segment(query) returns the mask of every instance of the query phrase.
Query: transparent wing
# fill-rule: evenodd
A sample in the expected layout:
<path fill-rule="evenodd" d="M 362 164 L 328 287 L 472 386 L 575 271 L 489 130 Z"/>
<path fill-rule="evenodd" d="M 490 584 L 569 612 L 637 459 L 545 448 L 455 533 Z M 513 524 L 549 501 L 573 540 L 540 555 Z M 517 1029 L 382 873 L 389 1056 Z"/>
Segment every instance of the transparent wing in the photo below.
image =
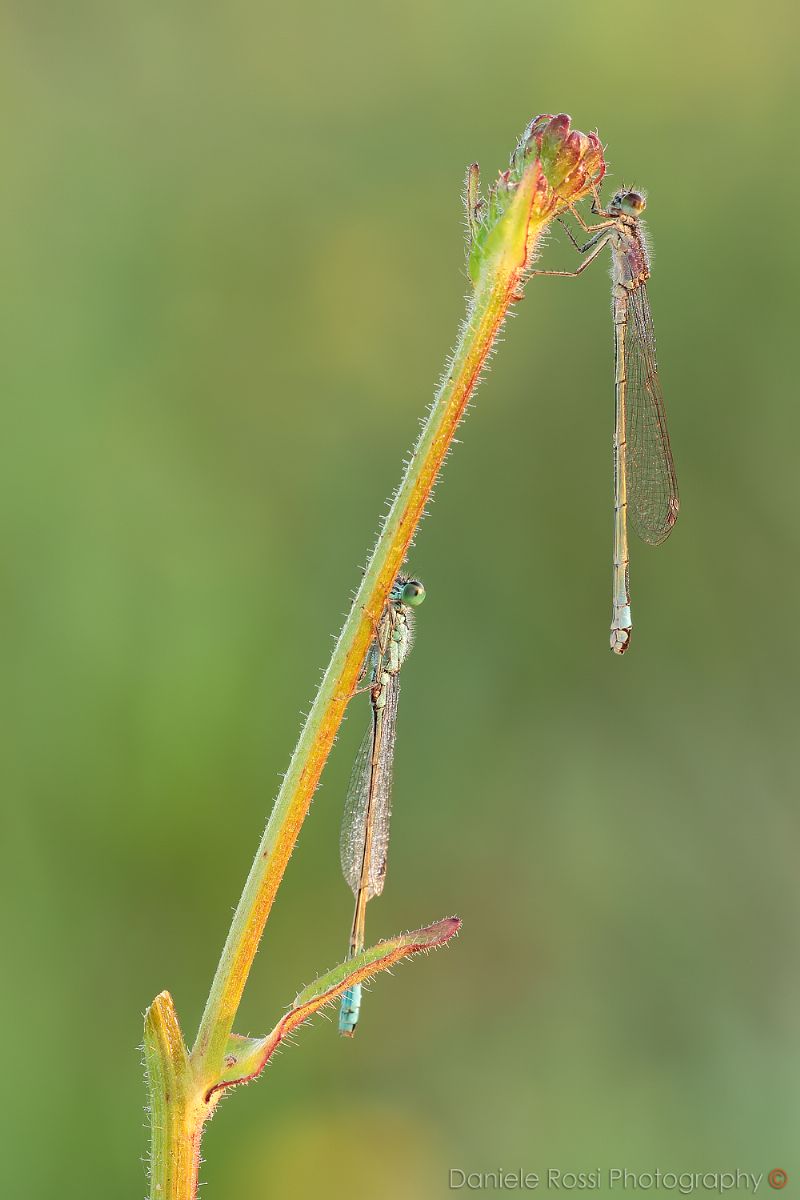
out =
<path fill-rule="evenodd" d="M 627 474 L 628 514 L 636 533 L 648 544 L 657 545 L 665 540 L 675 523 L 679 508 L 678 488 L 667 428 L 664 403 L 657 370 L 653 324 L 645 285 L 641 284 L 628 295 L 628 318 L 625 341 Z"/>
<path fill-rule="evenodd" d="M 385 880 L 389 842 L 397 709 L 399 693 L 399 675 L 393 675 L 386 685 L 386 702 L 383 710 L 382 729 L 376 774 L 376 778 L 370 870 L 370 883 L 369 898 L 381 894 Z"/>
<path fill-rule="evenodd" d="M 358 891 L 364 850 L 365 824 L 370 788 L 374 722 L 372 716 L 369 725 L 354 762 L 348 787 L 340 835 L 340 863 L 345 880 L 355 895 Z"/>
<path fill-rule="evenodd" d="M 399 679 L 395 674 L 385 683 L 385 704 L 373 718 L 355 760 L 347 795 L 340 837 L 340 860 L 345 880 L 356 896 L 360 885 L 365 849 L 368 819 L 372 822 L 372 836 L 370 857 L 368 899 L 381 894 L 385 879 L 390 829 L 391 801 Z M 373 778 L 373 745 L 376 741 L 377 751 Z"/>

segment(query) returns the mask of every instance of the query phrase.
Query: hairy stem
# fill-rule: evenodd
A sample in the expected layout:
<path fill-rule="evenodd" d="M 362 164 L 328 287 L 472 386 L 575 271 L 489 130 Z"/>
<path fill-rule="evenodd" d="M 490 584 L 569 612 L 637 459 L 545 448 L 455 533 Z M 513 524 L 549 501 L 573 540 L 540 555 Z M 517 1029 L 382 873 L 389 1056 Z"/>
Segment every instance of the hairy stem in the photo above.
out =
<path fill-rule="evenodd" d="M 399 572 L 454 437 L 511 305 L 518 298 L 535 258 L 539 237 L 547 224 L 598 184 L 605 170 L 599 137 L 571 130 L 568 115 L 534 117 L 518 141 L 509 166 L 482 197 L 477 164 L 470 166 L 465 197 L 470 235 L 469 273 L 474 286 L 456 347 L 396 493 L 291 760 L 238 905 L 211 988 L 191 1056 L 187 1051 L 168 992 L 157 996 L 145 1020 L 145 1047 L 152 1115 L 151 1196 L 166 1200 L 193 1200 L 196 1193 L 200 1132 L 223 1090 L 257 1074 L 293 1020 L 302 1020 L 345 986 L 340 970 L 371 973 L 388 965 L 391 956 L 378 960 L 388 943 L 365 953 L 365 961 L 326 975 L 330 988 L 310 998 L 304 992 L 270 1039 L 228 1039 L 270 909 L 348 703 L 353 694 L 391 586 Z M 397 940 L 396 953 L 401 956 L 448 941 L 460 923 L 454 918 L 423 930 Z"/>
<path fill-rule="evenodd" d="M 171 996 L 163 991 L 148 1009 L 145 1022 L 144 1050 L 150 1100 L 150 1118 L 151 1140 L 150 1167 L 151 1200 L 193 1200 L 197 1192 L 201 1132 L 209 1111 L 196 1087 Z"/>
<path fill-rule="evenodd" d="M 211 1079 L 219 1074 L 227 1041 L 268 914 L 353 690 L 391 586 L 402 565 L 458 425 L 468 405 L 515 294 L 524 255 L 499 255 L 477 282 L 456 347 L 390 509 L 292 757 L 238 905 L 203 1014 L 191 1060 L 199 1077 Z"/>

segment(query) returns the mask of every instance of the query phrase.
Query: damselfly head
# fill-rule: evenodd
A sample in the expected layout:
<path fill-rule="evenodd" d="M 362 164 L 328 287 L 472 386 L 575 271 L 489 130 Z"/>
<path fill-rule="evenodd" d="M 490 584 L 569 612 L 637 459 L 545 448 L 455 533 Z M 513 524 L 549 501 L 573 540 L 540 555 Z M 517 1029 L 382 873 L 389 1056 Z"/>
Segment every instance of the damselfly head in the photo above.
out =
<path fill-rule="evenodd" d="M 642 193 L 634 190 L 623 189 L 614 194 L 608 211 L 614 216 L 623 214 L 628 216 L 639 217 L 646 207 L 646 199 Z"/>
<path fill-rule="evenodd" d="M 399 590 L 399 600 L 403 604 L 415 607 L 421 604 L 425 598 L 425 589 L 423 584 L 419 580 L 411 579 L 398 580 Z"/>

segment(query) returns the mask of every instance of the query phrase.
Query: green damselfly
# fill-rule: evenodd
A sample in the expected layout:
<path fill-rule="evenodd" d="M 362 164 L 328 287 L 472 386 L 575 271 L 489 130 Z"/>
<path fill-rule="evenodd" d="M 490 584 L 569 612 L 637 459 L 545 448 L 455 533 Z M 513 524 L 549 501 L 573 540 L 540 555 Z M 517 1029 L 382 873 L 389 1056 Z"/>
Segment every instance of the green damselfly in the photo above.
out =
<path fill-rule="evenodd" d="M 615 420 L 613 446 L 614 490 L 614 537 L 612 598 L 611 649 L 621 656 L 629 646 L 632 628 L 627 527 L 628 514 L 639 537 L 651 546 L 661 544 L 673 529 L 679 510 L 678 488 L 666 422 L 664 402 L 657 369 L 654 332 L 646 285 L 650 275 L 650 262 L 641 216 L 647 202 L 640 191 L 623 188 L 615 193 L 607 210 L 602 209 L 596 191 L 591 210 L 604 220 L 587 226 L 575 208 L 570 209 L 584 230 L 592 235 L 585 245 L 580 245 L 567 226 L 563 225 L 575 247 L 588 256 L 576 271 L 537 271 L 533 274 L 577 276 L 609 245 L 612 257 L 612 290 L 615 345 Z"/>
<path fill-rule="evenodd" d="M 347 795 L 340 839 L 340 857 L 343 874 L 355 897 L 355 908 L 349 946 L 349 958 L 364 949 L 366 904 L 382 892 L 385 880 L 391 809 L 391 796 L 400 671 L 411 649 L 414 610 L 425 599 L 425 590 L 420 581 L 400 575 L 392 587 L 367 658 L 364 674 L 368 678 L 371 707 L 370 724 L 354 763 Z M 361 999 L 361 984 L 355 984 L 342 995 L 338 1030 L 344 1035 L 352 1037 L 358 1023 Z"/>

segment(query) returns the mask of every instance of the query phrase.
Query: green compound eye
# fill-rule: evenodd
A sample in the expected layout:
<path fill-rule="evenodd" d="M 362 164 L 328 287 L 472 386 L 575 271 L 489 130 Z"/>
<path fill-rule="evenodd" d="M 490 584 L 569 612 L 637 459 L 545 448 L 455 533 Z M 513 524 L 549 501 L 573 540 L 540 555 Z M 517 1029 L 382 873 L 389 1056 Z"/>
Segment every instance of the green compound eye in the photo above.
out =
<path fill-rule="evenodd" d="M 411 606 L 417 606 L 421 604 L 425 598 L 425 589 L 422 583 L 416 580 L 408 580 L 403 586 L 401 594 L 401 600 L 403 604 Z"/>

